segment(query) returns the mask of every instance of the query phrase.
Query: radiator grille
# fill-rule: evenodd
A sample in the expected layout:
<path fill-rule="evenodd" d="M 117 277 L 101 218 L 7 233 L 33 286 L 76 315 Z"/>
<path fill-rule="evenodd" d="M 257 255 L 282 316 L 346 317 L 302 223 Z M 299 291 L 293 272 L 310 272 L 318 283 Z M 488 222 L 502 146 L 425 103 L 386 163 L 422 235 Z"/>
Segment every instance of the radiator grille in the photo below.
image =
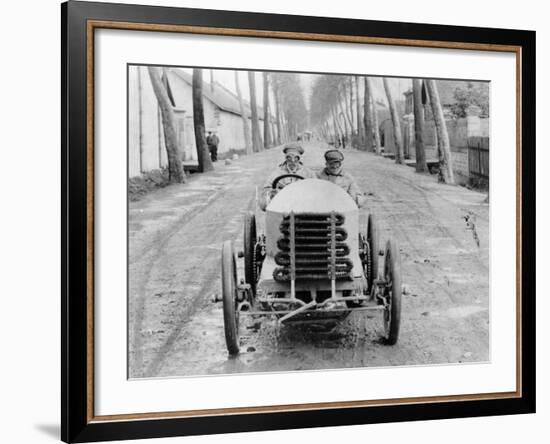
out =
<path fill-rule="evenodd" d="M 348 236 L 344 226 L 345 216 L 337 213 L 311 214 L 304 213 L 296 214 L 292 213 L 284 216 L 279 228 L 281 235 L 277 242 L 278 251 L 275 256 L 276 267 L 273 274 L 275 280 L 282 282 L 291 280 L 312 279 L 350 279 L 353 265 L 349 256 L 350 250 L 345 241 Z"/>

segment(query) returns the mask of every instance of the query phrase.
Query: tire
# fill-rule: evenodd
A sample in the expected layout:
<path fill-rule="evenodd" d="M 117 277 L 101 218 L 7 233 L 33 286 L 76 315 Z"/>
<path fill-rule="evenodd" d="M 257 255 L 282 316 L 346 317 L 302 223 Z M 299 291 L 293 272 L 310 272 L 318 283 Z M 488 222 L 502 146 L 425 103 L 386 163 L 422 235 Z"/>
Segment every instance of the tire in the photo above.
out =
<path fill-rule="evenodd" d="M 401 267 L 400 254 L 396 243 L 392 240 L 388 240 L 386 247 L 384 267 L 384 278 L 386 282 L 386 288 L 384 292 L 388 305 L 384 311 L 385 343 L 388 345 L 394 345 L 398 339 L 400 326 L 401 306 Z"/>
<path fill-rule="evenodd" d="M 367 233 L 367 241 L 369 244 L 369 258 L 371 265 L 372 272 L 370 276 L 367 276 L 368 288 L 370 293 L 372 288 L 374 280 L 378 278 L 379 252 L 378 224 L 376 219 L 373 214 L 369 214 L 368 218 Z"/>
<path fill-rule="evenodd" d="M 232 241 L 225 241 L 222 247 L 222 292 L 223 302 L 224 324 L 226 343 L 229 354 L 233 356 L 239 354 L 239 331 L 237 307 L 237 274 L 233 243 Z"/>
<path fill-rule="evenodd" d="M 257 237 L 255 216 L 253 212 L 250 212 L 245 215 L 244 226 L 244 234 L 243 238 L 244 250 L 244 266 L 245 282 L 251 286 L 252 295 L 255 296 L 257 279 L 256 267 L 254 259 Z"/>

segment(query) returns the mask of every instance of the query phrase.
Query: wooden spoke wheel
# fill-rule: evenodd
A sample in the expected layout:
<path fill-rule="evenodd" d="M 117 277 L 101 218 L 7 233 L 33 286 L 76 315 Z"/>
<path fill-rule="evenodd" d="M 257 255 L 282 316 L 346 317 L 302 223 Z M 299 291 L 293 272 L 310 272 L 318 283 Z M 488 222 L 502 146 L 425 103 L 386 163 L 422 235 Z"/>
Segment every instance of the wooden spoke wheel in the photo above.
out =
<path fill-rule="evenodd" d="M 237 271 L 233 243 L 232 241 L 225 241 L 222 247 L 222 291 L 225 335 L 227 348 L 230 355 L 235 355 L 239 353 L 239 318 L 237 310 L 238 299 L 237 276 Z"/>
<path fill-rule="evenodd" d="M 384 292 L 385 303 L 384 316 L 385 342 L 389 345 L 394 345 L 398 339 L 400 325 L 401 305 L 401 292 L 402 294 L 401 284 L 400 255 L 396 243 L 392 240 L 388 240 L 385 253 L 384 272 L 384 278 L 386 285 Z"/>

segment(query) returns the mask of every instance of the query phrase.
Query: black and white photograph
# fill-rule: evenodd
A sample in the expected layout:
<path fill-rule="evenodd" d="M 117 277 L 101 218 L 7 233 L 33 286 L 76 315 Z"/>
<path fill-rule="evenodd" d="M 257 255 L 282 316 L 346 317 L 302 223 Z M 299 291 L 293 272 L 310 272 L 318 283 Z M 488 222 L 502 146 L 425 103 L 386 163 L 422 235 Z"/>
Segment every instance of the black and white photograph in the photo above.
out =
<path fill-rule="evenodd" d="M 331 73 L 245 70 L 202 66 L 166 66 L 134 63 L 127 65 L 127 129 L 128 379 L 159 378 L 361 368 L 481 363 L 491 361 L 489 151 L 491 147 L 491 83 L 483 79 L 424 78 L 371 75 L 367 73 Z"/>

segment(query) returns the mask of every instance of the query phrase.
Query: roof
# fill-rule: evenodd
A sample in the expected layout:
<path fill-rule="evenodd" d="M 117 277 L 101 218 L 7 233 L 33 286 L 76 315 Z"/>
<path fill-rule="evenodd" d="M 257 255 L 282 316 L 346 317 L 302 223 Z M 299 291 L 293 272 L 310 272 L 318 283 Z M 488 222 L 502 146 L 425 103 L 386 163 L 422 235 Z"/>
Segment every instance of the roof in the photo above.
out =
<path fill-rule="evenodd" d="M 238 96 L 221 84 L 215 81 L 213 91 L 210 83 L 203 80 L 203 96 L 213 103 L 222 110 L 231 113 L 241 116 Z M 192 85 L 192 75 L 178 68 L 170 68 L 169 71 L 177 76 L 190 85 Z M 250 103 L 243 99 L 246 114 L 249 116 L 251 115 Z M 258 105 L 258 116 L 260 120 L 263 119 L 263 108 Z"/>

